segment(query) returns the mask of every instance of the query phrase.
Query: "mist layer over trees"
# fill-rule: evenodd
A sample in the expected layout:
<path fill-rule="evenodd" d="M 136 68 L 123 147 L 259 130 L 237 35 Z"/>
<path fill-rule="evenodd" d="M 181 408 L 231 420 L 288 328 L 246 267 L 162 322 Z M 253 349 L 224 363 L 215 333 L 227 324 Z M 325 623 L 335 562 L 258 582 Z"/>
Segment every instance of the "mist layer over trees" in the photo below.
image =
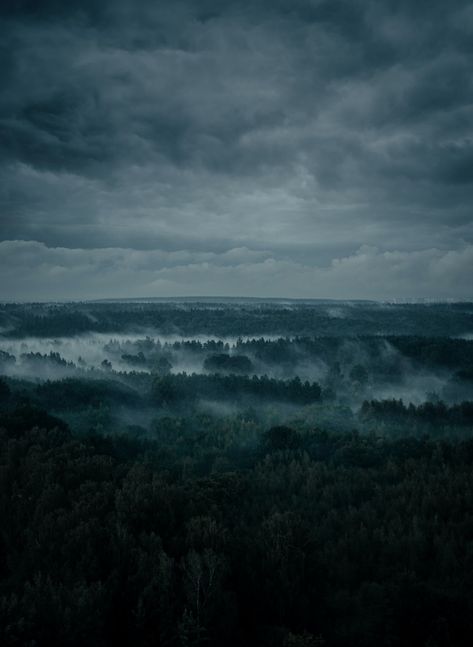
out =
<path fill-rule="evenodd" d="M 4 305 L 0 307 L 0 403 L 1 483 L 0 640 L 2 645 L 243 645 L 292 647 L 339 646 L 470 645 L 473 628 L 473 304 L 408 304 L 218 301 L 212 302 L 131 302 Z"/>

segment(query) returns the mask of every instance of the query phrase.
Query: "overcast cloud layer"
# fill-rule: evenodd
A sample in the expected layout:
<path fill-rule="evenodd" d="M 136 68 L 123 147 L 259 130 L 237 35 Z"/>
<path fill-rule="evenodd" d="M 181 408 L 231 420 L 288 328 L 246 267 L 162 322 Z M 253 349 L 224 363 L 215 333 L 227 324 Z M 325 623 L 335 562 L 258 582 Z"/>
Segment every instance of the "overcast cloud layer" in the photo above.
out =
<path fill-rule="evenodd" d="M 219 0 L 140 2 L 3 0 L 1 12 L 0 67 L 2 90 L 0 97 L 0 299 L 42 299 L 206 295 L 359 298 L 473 298 L 473 5 L 460 1 L 254 0 L 250 2 Z"/>

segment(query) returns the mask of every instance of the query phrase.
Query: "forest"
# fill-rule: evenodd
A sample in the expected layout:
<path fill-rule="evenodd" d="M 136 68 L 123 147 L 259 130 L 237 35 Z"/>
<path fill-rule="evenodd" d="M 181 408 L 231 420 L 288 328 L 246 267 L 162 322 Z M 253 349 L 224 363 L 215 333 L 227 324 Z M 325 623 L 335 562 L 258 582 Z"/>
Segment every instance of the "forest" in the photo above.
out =
<path fill-rule="evenodd" d="M 366 647 L 446 647 L 470 645 L 473 632 L 473 303 L 396 304 L 368 302 L 222 300 L 202 301 L 133 301 L 0 305 L 0 641 L 0 645 L 35 647 L 133 645 L 143 646 Z"/>

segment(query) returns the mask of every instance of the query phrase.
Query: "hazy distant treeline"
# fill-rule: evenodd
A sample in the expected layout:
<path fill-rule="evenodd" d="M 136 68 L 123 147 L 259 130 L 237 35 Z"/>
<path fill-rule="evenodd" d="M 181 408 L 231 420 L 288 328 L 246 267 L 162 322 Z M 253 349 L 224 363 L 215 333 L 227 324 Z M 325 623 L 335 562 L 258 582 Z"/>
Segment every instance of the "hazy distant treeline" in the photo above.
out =
<path fill-rule="evenodd" d="M 454 335 L 472 334 L 473 328 L 473 305 L 469 303 L 461 304 L 384 304 L 356 302 L 308 303 L 289 302 L 277 304 L 269 302 L 237 303 L 141 303 L 91 303 L 66 304 L 0 304 L 0 327 L 2 334 L 20 337 L 37 336 L 61 336 L 81 334 L 88 332 L 119 332 L 153 330 L 161 334 L 234 336 L 267 334 L 286 335 L 363 335 L 367 334 Z"/>

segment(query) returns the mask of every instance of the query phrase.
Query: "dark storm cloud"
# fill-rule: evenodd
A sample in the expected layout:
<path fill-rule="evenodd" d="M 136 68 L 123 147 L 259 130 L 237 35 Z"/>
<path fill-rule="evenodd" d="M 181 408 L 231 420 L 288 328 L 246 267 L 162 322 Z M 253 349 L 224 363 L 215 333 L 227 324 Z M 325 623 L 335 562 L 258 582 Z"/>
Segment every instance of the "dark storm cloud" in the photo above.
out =
<path fill-rule="evenodd" d="M 407 277 L 422 274 L 418 296 L 469 296 L 456 268 L 467 272 L 473 235 L 473 109 L 473 10 L 468 2 L 285 1 L 113 2 L 6 1 L 2 3 L 0 134 L 0 240 L 7 241 L 8 257 L 25 259 L 23 247 L 46 273 L 39 281 L 56 276 L 55 293 L 74 289 L 78 296 L 89 296 L 78 269 L 85 257 L 97 270 L 100 255 L 113 253 L 113 262 L 127 267 L 127 281 L 111 278 L 100 288 L 118 296 L 121 290 L 144 293 L 142 288 L 169 293 L 247 293 L 274 288 L 263 277 L 279 271 L 281 292 L 303 296 L 348 296 L 341 269 L 356 268 L 360 285 L 349 283 L 352 296 L 400 296 L 413 289 Z M 367 267 L 383 274 L 371 291 L 363 283 Z M 176 268 L 168 254 L 180 252 L 189 262 Z M 240 257 L 236 265 L 230 251 L 244 249 L 257 255 Z M 446 272 L 442 287 L 434 277 L 440 266 Z M 11 292 L 26 290 L 13 276 Z M 138 253 L 148 253 L 144 275 L 142 258 L 136 263 Z M 134 261 L 125 264 L 125 249 Z M 260 275 L 260 285 L 249 276 Z"/>

